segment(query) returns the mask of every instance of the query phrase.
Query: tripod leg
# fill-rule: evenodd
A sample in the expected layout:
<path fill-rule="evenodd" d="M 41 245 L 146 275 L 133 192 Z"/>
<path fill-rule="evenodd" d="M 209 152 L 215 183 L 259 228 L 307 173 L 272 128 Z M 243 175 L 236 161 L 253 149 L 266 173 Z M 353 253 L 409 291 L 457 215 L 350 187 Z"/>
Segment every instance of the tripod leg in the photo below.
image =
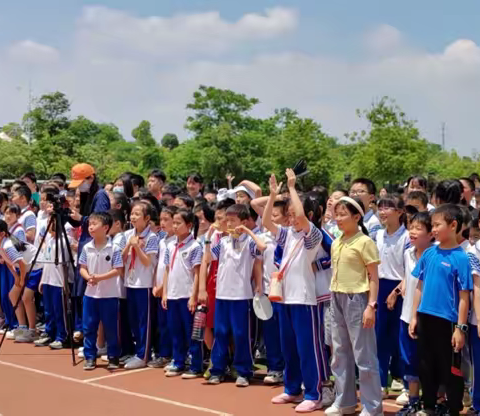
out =
<path fill-rule="evenodd" d="M 75 367 L 76 363 L 73 336 L 73 327 L 74 329 L 73 320 L 71 294 L 68 279 L 68 264 L 65 260 L 65 245 L 67 246 L 68 254 L 71 255 L 71 251 L 68 240 L 64 224 L 61 215 L 57 213 L 57 225 L 56 223 L 57 230 L 56 234 L 57 244 L 57 252 L 58 250 L 58 240 L 60 245 L 60 252 L 62 256 L 62 263 L 64 274 L 64 284 L 63 299 L 64 305 L 67 315 L 67 328 L 72 358 L 72 365 Z"/>

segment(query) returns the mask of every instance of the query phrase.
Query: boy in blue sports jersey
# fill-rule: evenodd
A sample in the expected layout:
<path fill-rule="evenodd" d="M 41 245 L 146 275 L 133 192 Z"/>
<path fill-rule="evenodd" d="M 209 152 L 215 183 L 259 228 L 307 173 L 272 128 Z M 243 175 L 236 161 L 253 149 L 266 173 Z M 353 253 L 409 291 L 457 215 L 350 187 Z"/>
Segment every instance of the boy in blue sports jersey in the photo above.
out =
<path fill-rule="evenodd" d="M 463 408 L 462 402 L 464 386 L 461 368 L 461 351 L 465 342 L 465 334 L 468 329 L 467 322 L 469 306 L 469 293 L 473 288 L 472 273 L 469 258 L 463 249 L 458 245 L 456 235 L 462 228 L 463 216 L 460 207 L 453 204 L 447 204 L 437 207 L 432 216 L 432 227 L 433 235 L 439 244 L 431 247 L 424 252 L 412 274 L 419 279 L 413 305 L 413 312 L 408 332 L 412 338 L 416 338 L 418 333 L 419 372 L 424 398 L 424 410 L 422 414 L 434 415 L 439 385 L 445 385 L 448 401 L 449 415 L 457 416 Z"/>

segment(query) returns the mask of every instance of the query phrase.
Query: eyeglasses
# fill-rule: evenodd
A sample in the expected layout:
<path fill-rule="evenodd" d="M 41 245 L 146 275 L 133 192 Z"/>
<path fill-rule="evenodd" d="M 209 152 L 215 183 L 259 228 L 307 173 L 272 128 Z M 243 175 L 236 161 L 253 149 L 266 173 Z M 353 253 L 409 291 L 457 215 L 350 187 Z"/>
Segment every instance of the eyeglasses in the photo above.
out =
<path fill-rule="evenodd" d="M 352 197 L 360 195 L 367 194 L 368 192 L 364 190 L 354 190 L 349 192 L 349 196 Z"/>
<path fill-rule="evenodd" d="M 393 207 L 380 207 L 379 209 L 378 207 L 378 212 L 390 212 L 395 210 L 395 208 Z"/>

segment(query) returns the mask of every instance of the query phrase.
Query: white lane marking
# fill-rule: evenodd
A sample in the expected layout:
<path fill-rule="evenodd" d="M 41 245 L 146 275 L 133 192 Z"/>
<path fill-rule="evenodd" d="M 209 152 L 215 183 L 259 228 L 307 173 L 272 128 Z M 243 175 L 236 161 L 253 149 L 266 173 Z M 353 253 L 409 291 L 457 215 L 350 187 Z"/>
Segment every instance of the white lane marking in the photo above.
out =
<path fill-rule="evenodd" d="M 163 398 L 134 392 L 122 389 L 99 384 L 90 382 L 86 383 L 82 380 L 36 369 L 8 362 L 0 361 L 0 364 L 6 366 L 38 374 L 76 383 L 81 385 L 90 386 L 131 396 L 150 400 L 184 408 L 186 408 L 206 413 L 214 414 L 218 416 L 234 416 L 231 414 L 207 408 L 192 405 Z"/>
<path fill-rule="evenodd" d="M 81 380 L 85 383 L 90 383 L 96 381 L 112 378 L 113 378 L 126 375 L 133 374 L 146 371 L 151 370 L 151 368 L 140 368 L 142 369 L 130 370 L 116 372 L 112 374 L 107 375 L 94 378 L 86 379 Z"/>

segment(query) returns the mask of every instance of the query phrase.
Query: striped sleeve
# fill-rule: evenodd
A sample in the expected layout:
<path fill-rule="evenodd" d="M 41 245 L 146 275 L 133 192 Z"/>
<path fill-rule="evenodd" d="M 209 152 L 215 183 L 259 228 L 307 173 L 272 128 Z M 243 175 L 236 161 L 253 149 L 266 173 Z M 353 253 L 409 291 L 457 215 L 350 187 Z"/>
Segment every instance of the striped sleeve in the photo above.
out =
<path fill-rule="evenodd" d="M 13 236 L 17 238 L 20 241 L 26 243 L 26 235 L 24 230 L 22 229 L 24 228 L 18 228 L 13 234 Z"/>
<path fill-rule="evenodd" d="M 472 271 L 472 274 L 480 276 L 480 262 L 478 258 L 472 253 L 467 253 L 467 255 L 469 259 L 470 266 Z"/>
<path fill-rule="evenodd" d="M 36 227 L 36 218 L 34 214 L 32 213 L 31 215 L 27 215 L 24 222 L 23 226 L 26 231 L 37 228 Z"/>
<path fill-rule="evenodd" d="M 148 237 L 144 250 L 145 254 L 158 254 L 159 246 L 158 237 L 154 234 L 152 234 L 152 235 Z"/>
<path fill-rule="evenodd" d="M 405 240 L 404 252 L 410 248 L 411 247 L 411 243 L 410 238 L 407 234 L 407 238 Z"/>
<path fill-rule="evenodd" d="M 279 227 L 276 234 L 275 239 L 277 243 L 280 247 L 285 248 L 288 232 L 288 228 L 286 227 Z"/>
<path fill-rule="evenodd" d="M 213 260 L 219 260 L 220 255 L 221 251 L 221 240 L 219 240 L 216 245 L 212 245 L 211 249 L 211 253 L 213 258 Z"/>
<path fill-rule="evenodd" d="M 374 226 L 368 230 L 369 236 L 373 241 L 376 241 L 376 236 L 378 231 L 382 229 L 382 226 L 380 225 L 376 225 Z"/>
<path fill-rule="evenodd" d="M 164 259 L 163 260 L 165 265 L 168 266 L 170 265 L 170 256 L 169 249 L 170 248 L 166 247 Z"/>
<path fill-rule="evenodd" d="M 258 249 L 256 244 L 254 240 L 251 240 L 249 244 L 250 252 L 252 257 L 256 258 L 261 256 L 262 254 Z"/>
<path fill-rule="evenodd" d="M 15 263 L 22 259 L 23 257 L 17 250 L 16 248 L 12 246 L 5 249 L 5 252 L 7 256 L 12 263 Z"/>
<path fill-rule="evenodd" d="M 123 262 L 121 252 L 121 250 L 119 246 L 114 246 L 113 248 L 112 263 L 112 267 L 115 268 L 122 268 L 123 266 Z"/>
<path fill-rule="evenodd" d="M 191 268 L 201 264 L 202 260 L 203 252 L 202 248 L 199 244 L 198 246 L 192 249 L 189 254 L 188 261 L 189 264 Z"/>
<path fill-rule="evenodd" d="M 81 254 L 78 260 L 78 264 L 81 265 L 87 266 L 87 257 L 85 247 L 82 250 Z"/>
<path fill-rule="evenodd" d="M 310 230 L 308 234 L 304 237 L 304 245 L 307 250 L 312 250 L 318 246 L 321 243 L 322 239 L 322 234 L 320 230 L 314 225 L 310 222 Z"/>
<path fill-rule="evenodd" d="M 120 238 L 119 238 L 117 243 L 118 247 L 122 250 L 126 247 L 126 238 L 124 234 L 122 233 Z"/>

